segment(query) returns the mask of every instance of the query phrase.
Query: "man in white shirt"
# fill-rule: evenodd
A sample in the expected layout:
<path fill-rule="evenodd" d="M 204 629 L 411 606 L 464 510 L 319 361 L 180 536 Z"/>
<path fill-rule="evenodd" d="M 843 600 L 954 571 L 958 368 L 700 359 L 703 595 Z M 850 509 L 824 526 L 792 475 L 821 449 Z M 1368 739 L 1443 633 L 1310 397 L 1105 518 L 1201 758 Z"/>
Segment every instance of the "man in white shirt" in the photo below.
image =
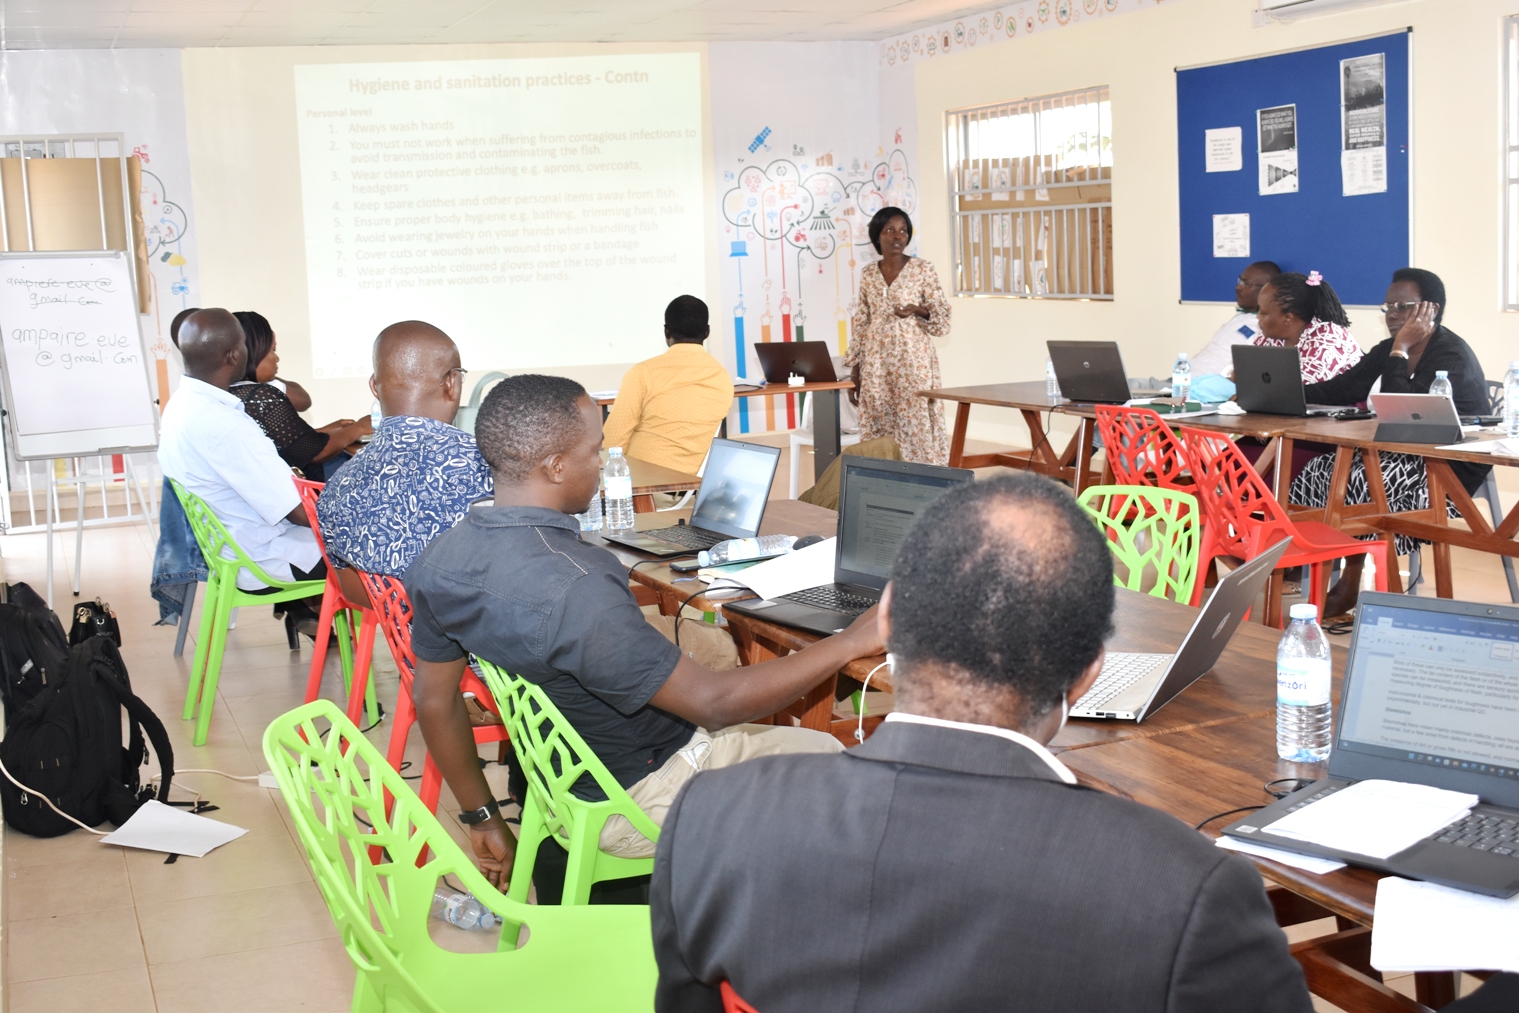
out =
<path fill-rule="evenodd" d="M 668 812 L 659 840 L 650 897 L 659 1012 L 718 1010 L 721 980 L 765 1013 L 843 1009 L 1016 1009 L 1023 1013 L 1099 1010 L 1110 1013 L 1310 1013 L 1310 997 L 1254 868 L 1168 815 L 1126 799 L 1085 789 L 1045 745 L 1100 674 L 1114 607 L 1113 564 L 1106 543 L 1067 490 L 1044 478 L 1019 472 L 949 490 L 924 511 L 900 547 L 878 615 L 890 653 L 895 709 L 866 742 L 841 754 L 760 758 L 693 777 Z"/>
<path fill-rule="evenodd" d="M 1277 264 L 1269 261 L 1251 263 L 1238 277 L 1235 290 L 1237 311 L 1192 359 L 1192 375 L 1197 376 L 1212 374 L 1228 376 L 1233 370 L 1232 345 L 1251 343 L 1261 333 L 1257 320 L 1260 290 L 1281 272 Z"/>
<path fill-rule="evenodd" d="M 245 414 L 243 402 L 227 390 L 231 382 L 244 376 L 247 353 L 243 331 L 232 313 L 222 309 L 200 309 L 183 322 L 179 335 L 186 373 L 162 416 L 158 457 L 163 473 L 206 502 L 244 552 L 273 577 L 281 580 L 314 579 L 325 575 L 325 566 L 288 466 L 258 424 Z M 238 587 L 256 591 L 266 586 L 245 569 L 238 574 Z"/>

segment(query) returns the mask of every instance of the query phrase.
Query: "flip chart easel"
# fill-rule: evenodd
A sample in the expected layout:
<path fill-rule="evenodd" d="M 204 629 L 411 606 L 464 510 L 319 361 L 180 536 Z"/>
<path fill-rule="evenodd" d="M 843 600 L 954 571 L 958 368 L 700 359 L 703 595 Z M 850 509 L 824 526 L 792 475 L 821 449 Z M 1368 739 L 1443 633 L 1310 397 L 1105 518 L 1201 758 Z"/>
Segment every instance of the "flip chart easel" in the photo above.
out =
<path fill-rule="evenodd" d="M 127 255 L 118 251 L 0 254 L 0 370 L 4 384 L 6 429 L 15 459 L 25 461 L 122 453 L 132 485 L 143 498 L 129 454 L 157 449 L 157 421 L 151 379 L 139 327 L 135 289 Z M 57 487 L 78 481 L 49 474 L 47 521 L 48 601 L 52 604 L 52 541 Z M 74 594 L 79 593 L 84 511 L 82 495 L 78 497 Z"/>

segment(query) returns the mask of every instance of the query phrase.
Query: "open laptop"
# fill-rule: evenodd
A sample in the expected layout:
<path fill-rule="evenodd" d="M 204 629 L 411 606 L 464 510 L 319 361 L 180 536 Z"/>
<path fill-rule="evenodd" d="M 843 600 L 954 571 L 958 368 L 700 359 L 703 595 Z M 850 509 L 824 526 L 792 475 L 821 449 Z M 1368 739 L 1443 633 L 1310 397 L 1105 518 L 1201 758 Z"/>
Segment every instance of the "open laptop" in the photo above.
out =
<path fill-rule="evenodd" d="M 1109 653 L 1096 684 L 1070 708 L 1070 717 L 1142 721 L 1212 669 L 1291 541 L 1285 538 L 1254 559 L 1238 567 L 1220 580 L 1175 654 Z"/>
<path fill-rule="evenodd" d="M 771 599 L 746 600 L 725 605 L 724 610 L 829 635 L 842 631 L 857 617 L 879 601 L 902 540 L 923 510 L 949 488 L 973 480 L 973 471 L 847 455 L 842 458 L 834 582 Z"/>
<path fill-rule="evenodd" d="M 1519 697 L 1519 607 L 1362 592 L 1342 688 L 1327 776 L 1224 828 L 1226 835 L 1285 850 L 1332 858 L 1373 869 L 1500 897 L 1519 894 L 1519 721 L 1514 720 L 1513 701 Z M 1270 833 L 1274 821 L 1366 778 L 1402 781 L 1475 794 L 1482 800 L 1468 815 L 1416 844 L 1383 860 Z"/>
<path fill-rule="evenodd" d="M 605 540 L 662 557 L 686 555 L 708 548 L 726 539 L 755 537 L 758 533 L 772 486 L 781 448 L 714 437 L 710 448 L 690 523 L 642 531 L 630 531 L 617 534 L 604 533 Z"/>
<path fill-rule="evenodd" d="M 827 343 L 823 341 L 797 341 L 793 342 L 761 342 L 753 345 L 765 378 L 769 383 L 786 383 L 792 375 L 800 376 L 809 383 L 833 382 L 838 379 Z"/>
<path fill-rule="evenodd" d="M 1344 406 L 1310 405 L 1306 403 L 1299 352 L 1295 347 L 1242 345 L 1232 345 L 1237 404 L 1247 412 L 1300 417 L 1329 415 L 1346 410 Z"/>
<path fill-rule="evenodd" d="M 1131 392 L 1117 342 L 1049 340 L 1046 344 L 1059 386 L 1061 397 L 1068 401 L 1099 404 L 1123 404 L 1137 396 L 1150 396 L 1156 392 Z"/>
<path fill-rule="evenodd" d="M 1378 441 L 1445 445 L 1481 439 L 1476 434 L 1464 435 L 1454 402 L 1442 395 L 1380 392 L 1370 396 L 1369 403 L 1379 422 L 1373 438 Z"/>

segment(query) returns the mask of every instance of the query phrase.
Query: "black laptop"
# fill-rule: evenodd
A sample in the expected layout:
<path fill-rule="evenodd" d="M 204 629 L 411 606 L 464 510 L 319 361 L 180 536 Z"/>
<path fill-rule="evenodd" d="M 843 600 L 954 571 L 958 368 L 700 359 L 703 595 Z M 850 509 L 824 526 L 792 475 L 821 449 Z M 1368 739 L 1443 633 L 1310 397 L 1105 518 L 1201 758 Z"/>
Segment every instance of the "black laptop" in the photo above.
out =
<path fill-rule="evenodd" d="M 1381 871 L 1499 897 L 1519 894 L 1519 726 L 1514 705 L 1519 699 L 1519 607 L 1362 592 L 1343 685 L 1326 777 L 1223 828 L 1231 837 L 1289 851 L 1332 858 Z M 1270 833 L 1273 822 L 1367 778 L 1407 782 L 1478 795 L 1480 802 L 1464 817 L 1384 860 Z"/>
<path fill-rule="evenodd" d="M 1237 404 L 1247 412 L 1300 417 L 1330 415 L 1347 410 L 1343 406 L 1311 405 L 1306 403 L 1299 352 L 1295 347 L 1240 344 L 1232 346 Z"/>
<path fill-rule="evenodd" d="M 947 489 L 973 480 L 973 471 L 848 455 L 842 457 L 834 583 L 801 590 L 775 599 L 746 600 L 724 605 L 726 610 L 827 635 L 838 632 L 879 601 L 902 540 L 923 510 Z"/>
<path fill-rule="evenodd" d="M 838 379 L 827 342 L 822 341 L 798 341 L 794 342 L 762 342 L 752 345 L 768 383 L 787 383 L 791 375 L 800 376 L 808 383 L 834 382 Z"/>
<path fill-rule="evenodd" d="M 618 534 L 604 533 L 604 540 L 663 557 L 692 554 L 730 538 L 751 538 L 758 534 L 780 456 L 780 448 L 716 437 L 712 442 L 690 523 L 642 531 L 629 531 Z"/>
<path fill-rule="evenodd" d="M 1135 397 L 1155 395 L 1159 391 L 1131 391 L 1117 342 L 1049 340 L 1047 346 L 1049 355 L 1063 399 L 1074 402 L 1097 404 L 1123 404 Z"/>

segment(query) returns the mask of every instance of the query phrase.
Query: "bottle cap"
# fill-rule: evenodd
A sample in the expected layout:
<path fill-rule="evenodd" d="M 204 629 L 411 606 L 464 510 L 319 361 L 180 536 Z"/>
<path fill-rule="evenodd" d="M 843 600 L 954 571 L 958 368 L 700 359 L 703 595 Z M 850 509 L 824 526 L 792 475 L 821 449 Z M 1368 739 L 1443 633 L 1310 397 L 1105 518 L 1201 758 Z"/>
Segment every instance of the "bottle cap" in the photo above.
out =
<path fill-rule="evenodd" d="M 614 446 L 607 449 L 610 457 L 621 457 L 623 452 L 621 447 Z"/>
<path fill-rule="evenodd" d="M 1309 603 L 1293 604 L 1290 608 L 1289 613 L 1291 620 L 1307 619 L 1311 620 L 1317 618 L 1318 612 L 1316 605 Z"/>

